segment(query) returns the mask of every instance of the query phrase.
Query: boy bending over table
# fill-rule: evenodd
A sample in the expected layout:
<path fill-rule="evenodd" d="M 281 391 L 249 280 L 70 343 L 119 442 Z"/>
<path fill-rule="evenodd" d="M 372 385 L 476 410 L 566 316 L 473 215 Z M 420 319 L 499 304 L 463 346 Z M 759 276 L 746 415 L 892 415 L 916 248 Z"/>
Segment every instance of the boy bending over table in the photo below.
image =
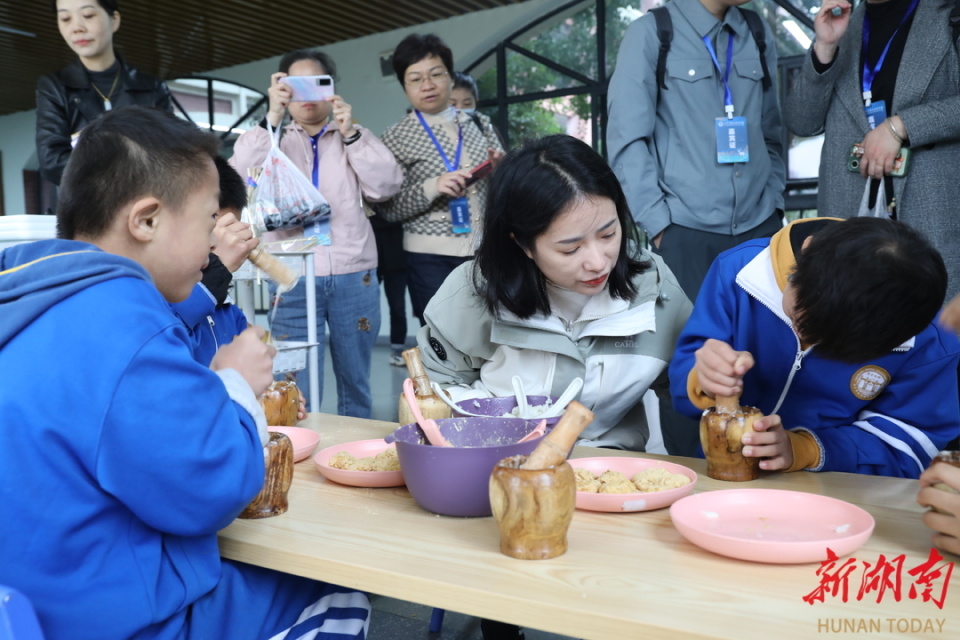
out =
<path fill-rule="evenodd" d="M 217 138 L 165 112 L 132 106 L 108 112 L 85 128 L 64 173 L 57 216 L 58 239 L 14 246 L 0 253 L 0 479 L 0 582 L 21 590 L 34 604 L 47 639 L 176 639 L 363 638 L 369 621 L 369 602 L 363 593 L 220 559 L 216 532 L 230 523 L 259 491 L 264 481 L 265 418 L 256 398 L 271 383 L 274 348 L 262 342 L 263 329 L 253 326 L 217 352 L 208 368 L 194 360 L 187 331 L 168 306 L 189 296 L 215 244 L 213 233 L 218 204 Z"/>
<path fill-rule="evenodd" d="M 743 455 L 762 458 L 760 465 L 764 470 L 838 471 L 917 478 L 932 458 L 960 430 L 960 406 L 957 401 L 957 368 L 960 350 L 956 337 L 932 323 L 945 298 L 947 275 L 940 255 L 920 234 L 901 222 L 878 218 L 820 219 L 797 220 L 769 239 L 749 241 L 719 256 L 710 269 L 669 368 L 673 400 L 679 411 L 694 417 L 715 403 L 714 398 L 742 393 L 741 404 L 758 407 L 765 415 L 743 439 Z"/>

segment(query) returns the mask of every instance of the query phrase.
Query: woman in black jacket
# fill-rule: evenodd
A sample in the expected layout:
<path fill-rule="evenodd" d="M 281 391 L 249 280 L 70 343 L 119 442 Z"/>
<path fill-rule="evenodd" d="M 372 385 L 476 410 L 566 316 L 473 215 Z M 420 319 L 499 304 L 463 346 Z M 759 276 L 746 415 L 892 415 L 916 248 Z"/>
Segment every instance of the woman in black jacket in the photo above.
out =
<path fill-rule="evenodd" d="M 63 70 L 40 77 L 37 88 L 36 136 L 40 170 L 45 179 L 58 185 L 76 138 L 84 126 L 109 109 L 129 105 L 150 106 L 172 111 L 170 93 L 164 83 L 129 66 L 114 52 L 113 35 L 121 25 L 117 0 L 55 0 L 51 3 L 56 12 L 60 33 L 77 58 Z"/>

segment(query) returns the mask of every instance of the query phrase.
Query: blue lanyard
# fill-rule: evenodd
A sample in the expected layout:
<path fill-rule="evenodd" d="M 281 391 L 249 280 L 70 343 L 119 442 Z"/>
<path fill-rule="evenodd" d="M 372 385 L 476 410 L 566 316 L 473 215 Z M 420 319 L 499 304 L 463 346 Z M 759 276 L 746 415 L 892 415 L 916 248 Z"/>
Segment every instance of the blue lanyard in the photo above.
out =
<path fill-rule="evenodd" d="M 729 84 L 729 79 L 732 62 L 734 38 L 732 30 L 729 34 L 728 39 L 725 73 L 721 70 L 715 49 L 708 35 L 703 36 L 704 43 L 718 72 L 723 74 L 722 79 L 724 86 L 724 99 L 725 111 L 728 118 L 733 118 L 734 105 Z"/>
<path fill-rule="evenodd" d="M 319 175 L 318 168 L 319 164 L 318 141 L 320 137 L 324 134 L 330 125 L 329 121 L 321 130 L 320 132 L 313 136 L 310 136 L 312 144 L 313 157 L 312 176 L 311 175 L 313 186 L 319 190 Z"/>
<path fill-rule="evenodd" d="M 463 140 L 462 130 L 458 119 L 457 121 L 458 135 L 458 139 L 455 157 L 453 164 L 451 164 L 436 136 L 426 122 L 422 114 L 418 110 L 414 110 L 421 124 L 433 143 L 446 167 L 448 171 L 454 171 L 459 167 L 462 152 Z"/>
<path fill-rule="evenodd" d="M 874 67 L 869 67 L 867 60 L 867 49 L 869 40 L 870 28 L 869 16 L 865 13 L 863 22 L 862 43 L 862 84 L 863 98 L 866 106 L 870 106 L 872 99 L 872 84 L 876 74 L 880 71 L 894 39 L 903 25 L 910 17 L 918 5 L 919 0 L 912 0 L 899 25 L 886 44 Z"/>

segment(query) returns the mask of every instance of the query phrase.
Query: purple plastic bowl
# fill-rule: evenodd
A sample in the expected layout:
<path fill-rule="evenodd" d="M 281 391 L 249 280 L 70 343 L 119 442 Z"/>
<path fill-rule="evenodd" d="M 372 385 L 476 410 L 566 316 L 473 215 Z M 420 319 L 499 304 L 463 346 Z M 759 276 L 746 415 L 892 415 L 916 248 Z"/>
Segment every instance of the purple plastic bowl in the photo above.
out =
<path fill-rule="evenodd" d="M 512 412 L 518 405 L 516 397 L 512 396 L 471 399 L 455 402 L 456 405 L 471 413 L 494 417 L 503 417 Z M 527 396 L 528 406 L 540 406 L 548 403 L 552 404 L 559 398 L 551 396 Z M 547 418 L 547 426 L 551 427 L 559 421 L 560 416 Z"/>
<path fill-rule="evenodd" d="M 520 444 L 515 443 L 535 427 L 540 421 L 497 417 L 463 417 L 436 420 L 441 432 L 453 447 L 437 447 L 426 444 L 422 432 L 415 423 L 400 427 L 393 432 L 400 464 L 407 487 L 416 502 L 429 511 L 442 515 L 467 517 L 488 516 L 492 514 L 489 498 L 489 478 L 497 462 L 510 456 L 530 454 L 541 440 L 542 436 Z"/>

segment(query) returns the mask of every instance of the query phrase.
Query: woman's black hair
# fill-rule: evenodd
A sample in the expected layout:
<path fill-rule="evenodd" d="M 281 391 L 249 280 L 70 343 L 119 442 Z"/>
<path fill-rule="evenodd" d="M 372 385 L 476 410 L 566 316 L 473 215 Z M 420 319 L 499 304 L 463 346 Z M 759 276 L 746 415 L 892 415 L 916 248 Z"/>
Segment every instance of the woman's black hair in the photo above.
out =
<path fill-rule="evenodd" d="M 453 57 L 450 49 L 436 34 L 411 34 L 402 40 L 395 49 L 392 58 L 392 64 L 397 78 L 401 86 L 405 86 L 405 73 L 408 67 L 428 57 L 435 56 L 441 60 L 449 74 L 453 75 Z"/>
<path fill-rule="evenodd" d="M 325 75 L 330 75 L 336 82 L 337 78 L 336 65 L 332 58 L 327 54 L 323 52 L 309 49 L 301 49 L 285 54 L 280 61 L 278 71 L 285 73 L 289 73 L 290 68 L 293 64 L 302 60 L 311 60 L 319 64 L 325 72 Z"/>
<path fill-rule="evenodd" d="M 524 251 L 534 249 L 536 238 L 545 232 L 554 220 L 579 201 L 592 198 L 606 198 L 614 203 L 622 230 L 618 259 L 608 279 L 609 292 L 614 297 L 630 300 L 637 294 L 634 276 L 650 268 L 651 262 L 638 259 L 639 233 L 630 213 L 621 185 L 607 163 L 587 144 L 571 136 L 560 134 L 529 142 L 504 156 L 492 177 L 484 217 L 483 236 L 475 257 L 473 278 L 476 291 L 494 316 L 504 308 L 522 319 L 538 313 L 549 314 L 551 310 L 544 275 Z"/>
<path fill-rule="evenodd" d="M 457 71 L 453 73 L 453 84 L 452 89 L 466 89 L 471 92 L 475 102 L 479 102 L 478 88 L 475 80 L 469 75 L 463 72 Z"/>
<path fill-rule="evenodd" d="M 881 218 L 857 217 L 828 225 L 813 235 L 810 244 L 796 257 L 796 267 L 789 280 L 795 295 L 794 313 L 797 332 L 805 341 L 816 344 L 815 350 L 825 357 L 849 363 L 869 361 L 884 355 L 925 329 L 932 322 L 944 302 L 947 286 L 947 273 L 941 255 L 920 233 L 902 222 Z"/>
<path fill-rule="evenodd" d="M 112 16 L 119 11 L 119 4 L 117 0 L 96 0 L 99 5 L 106 11 L 108 15 Z M 51 7 L 55 14 L 57 11 L 57 0 L 51 0 Z"/>

